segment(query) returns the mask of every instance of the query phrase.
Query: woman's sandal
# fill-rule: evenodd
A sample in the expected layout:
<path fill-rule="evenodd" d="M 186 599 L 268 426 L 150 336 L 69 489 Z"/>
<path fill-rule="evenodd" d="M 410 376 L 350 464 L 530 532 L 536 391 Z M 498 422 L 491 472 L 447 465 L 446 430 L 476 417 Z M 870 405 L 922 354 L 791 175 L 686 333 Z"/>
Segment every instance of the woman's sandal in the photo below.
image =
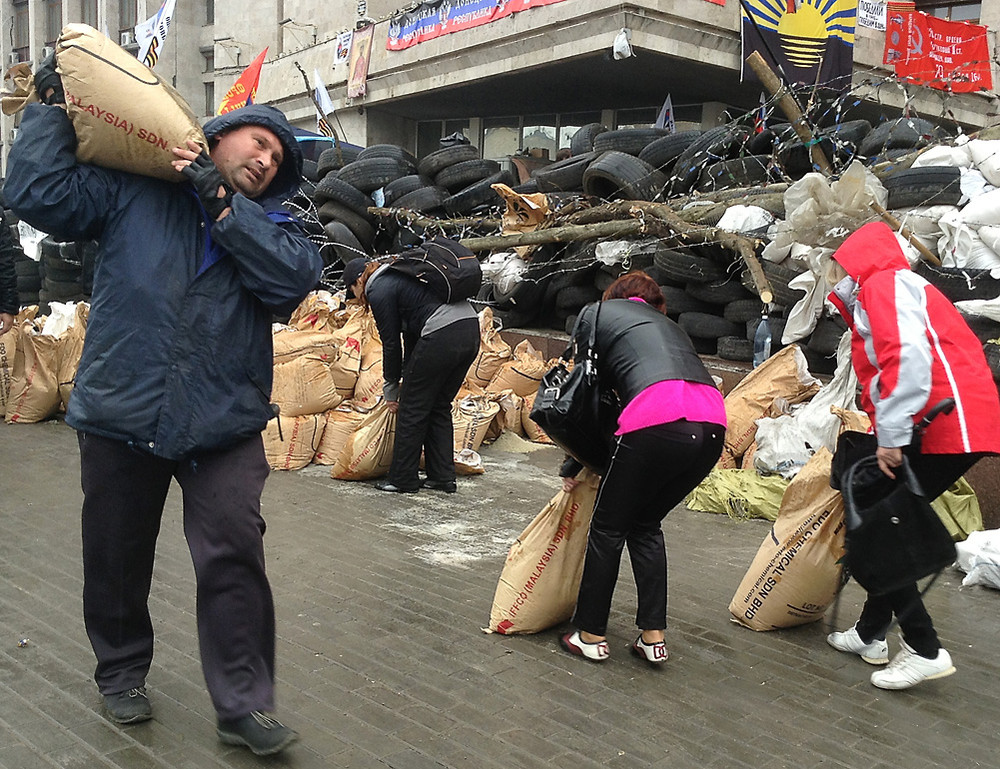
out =
<path fill-rule="evenodd" d="M 656 642 L 649 644 L 643 642 L 641 633 L 631 647 L 632 653 L 655 665 L 663 663 L 668 660 L 668 651 L 663 641 Z"/>
<path fill-rule="evenodd" d="M 598 662 L 602 662 L 609 658 L 610 654 L 609 648 L 606 640 L 592 643 L 588 643 L 582 640 L 579 631 L 565 634 L 561 639 L 561 644 L 565 650 L 574 655 L 583 657 L 591 661 Z"/>

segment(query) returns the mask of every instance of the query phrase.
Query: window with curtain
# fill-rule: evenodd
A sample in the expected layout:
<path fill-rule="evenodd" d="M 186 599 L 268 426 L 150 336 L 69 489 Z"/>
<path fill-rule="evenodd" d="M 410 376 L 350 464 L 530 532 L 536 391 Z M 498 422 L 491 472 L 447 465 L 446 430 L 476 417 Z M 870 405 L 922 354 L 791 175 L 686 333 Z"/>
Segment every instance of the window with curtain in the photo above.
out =
<path fill-rule="evenodd" d="M 119 31 L 133 30 L 137 23 L 138 18 L 137 13 L 137 0 L 121 0 L 119 7 Z"/>
<path fill-rule="evenodd" d="M 63 26 L 62 17 L 62 5 L 61 0 L 45 0 L 44 5 L 44 33 L 45 45 L 53 46 L 58 38 Z"/>
<path fill-rule="evenodd" d="M 943 18 L 953 21 L 962 21 L 974 23 L 979 23 L 981 17 L 982 3 L 978 0 L 916 0 L 917 10 L 939 18 Z"/>
<path fill-rule="evenodd" d="M 100 28 L 98 17 L 98 0 L 81 0 L 81 22 L 97 29 Z"/>

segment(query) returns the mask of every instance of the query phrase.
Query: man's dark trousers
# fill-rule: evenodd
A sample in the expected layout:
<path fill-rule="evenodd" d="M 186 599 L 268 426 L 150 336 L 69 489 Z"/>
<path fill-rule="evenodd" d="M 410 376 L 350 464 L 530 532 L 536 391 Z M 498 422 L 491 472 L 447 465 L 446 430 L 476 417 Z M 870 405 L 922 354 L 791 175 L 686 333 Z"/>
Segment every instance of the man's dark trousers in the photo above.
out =
<path fill-rule="evenodd" d="M 197 584 L 197 622 L 203 673 L 219 719 L 232 720 L 255 710 L 272 710 L 275 645 L 274 603 L 265 572 L 263 548 L 264 521 L 260 514 L 260 496 L 269 470 L 260 436 L 243 440 L 228 448 L 180 461 L 161 459 L 133 445 L 79 432 L 83 500 L 84 622 L 98 662 L 95 677 L 101 694 L 110 694 L 145 685 L 152 658 L 153 634 L 148 607 L 156 540 L 171 478 L 176 478 L 183 492 L 184 531 L 193 560 Z"/>

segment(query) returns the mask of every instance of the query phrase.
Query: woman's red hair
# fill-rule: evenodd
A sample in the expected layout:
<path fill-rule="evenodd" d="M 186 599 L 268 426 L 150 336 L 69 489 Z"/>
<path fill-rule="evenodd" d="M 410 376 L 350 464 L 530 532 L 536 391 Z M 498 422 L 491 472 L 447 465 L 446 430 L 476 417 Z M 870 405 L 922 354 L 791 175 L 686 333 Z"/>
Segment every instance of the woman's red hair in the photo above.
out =
<path fill-rule="evenodd" d="M 656 281 L 643 271 L 632 271 L 622 275 L 609 286 L 602 296 L 602 300 L 638 298 L 666 315 L 666 302 L 662 291 Z"/>

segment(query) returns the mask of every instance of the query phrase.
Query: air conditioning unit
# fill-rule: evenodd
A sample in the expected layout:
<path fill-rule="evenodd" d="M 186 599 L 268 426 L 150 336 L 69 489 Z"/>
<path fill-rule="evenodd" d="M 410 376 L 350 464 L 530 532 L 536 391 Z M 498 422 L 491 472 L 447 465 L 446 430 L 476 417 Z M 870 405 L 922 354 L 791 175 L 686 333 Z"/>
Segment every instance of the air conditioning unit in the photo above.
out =
<path fill-rule="evenodd" d="M 41 60 L 45 59 L 51 55 L 53 55 L 55 51 L 54 47 L 50 46 L 43 46 L 41 53 Z"/>
<path fill-rule="evenodd" d="M 135 35 L 133 30 L 120 31 L 120 45 L 123 47 L 127 47 L 136 45 Z"/>
<path fill-rule="evenodd" d="M 13 51 L 8 54 L 8 66 L 13 66 L 20 63 L 20 55 L 18 51 Z"/>

